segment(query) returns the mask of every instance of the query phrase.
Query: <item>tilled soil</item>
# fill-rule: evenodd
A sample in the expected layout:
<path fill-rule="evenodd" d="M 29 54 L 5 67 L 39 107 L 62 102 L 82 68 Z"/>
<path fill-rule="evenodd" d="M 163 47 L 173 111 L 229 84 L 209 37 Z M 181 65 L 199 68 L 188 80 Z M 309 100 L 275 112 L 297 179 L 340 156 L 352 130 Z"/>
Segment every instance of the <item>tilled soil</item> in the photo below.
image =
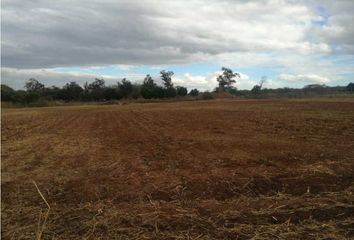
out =
<path fill-rule="evenodd" d="M 319 100 L 219 100 L 188 102 L 82 106 L 22 109 L 5 109 L 2 113 L 2 149 L 1 153 L 2 181 L 2 239 L 35 239 L 41 231 L 43 239 L 276 239 L 354 239 L 354 99 L 324 99 Z M 34 181 L 50 206 L 48 218 L 42 229 L 38 229 L 39 218 L 43 219 L 47 207 L 37 190 Z"/>

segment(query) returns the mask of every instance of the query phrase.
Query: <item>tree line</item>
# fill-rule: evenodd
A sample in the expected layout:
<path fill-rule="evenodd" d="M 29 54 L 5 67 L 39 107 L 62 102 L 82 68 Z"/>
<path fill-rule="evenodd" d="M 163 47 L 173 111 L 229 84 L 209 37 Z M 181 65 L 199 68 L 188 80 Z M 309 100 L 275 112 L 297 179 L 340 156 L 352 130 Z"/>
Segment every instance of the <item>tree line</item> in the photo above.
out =
<path fill-rule="evenodd" d="M 107 86 L 104 79 L 97 78 L 91 83 L 85 83 L 82 88 L 77 82 L 72 82 L 66 83 L 62 88 L 55 86 L 47 87 L 36 79 L 32 78 L 25 83 L 25 90 L 15 90 L 6 85 L 1 85 L 1 101 L 8 102 L 19 103 L 25 105 L 40 101 L 107 101 L 125 99 L 137 99 L 141 98 L 148 99 L 153 99 L 172 98 L 189 96 L 196 97 L 201 96 L 202 99 L 209 99 L 214 98 L 214 93 L 225 93 L 232 95 L 249 97 L 266 96 L 300 96 L 308 94 L 323 94 L 339 92 L 354 92 L 354 82 L 345 87 L 329 87 L 324 85 L 316 84 L 308 85 L 301 89 L 288 88 L 268 89 L 262 87 L 266 81 L 266 77 L 262 77 L 260 83 L 255 85 L 251 90 L 238 90 L 234 85 L 241 76 L 229 68 L 222 67 L 222 73 L 216 78 L 218 85 L 212 93 L 208 92 L 201 92 L 197 89 L 192 89 L 188 92 L 187 88 L 183 86 L 174 86 L 172 79 L 174 72 L 164 70 L 160 71 L 160 77 L 162 81 L 162 85 L 158 85 L 148 73 L 141 84 L 134 83 L 129 80 L 124 78 L 115 85 Z"/>
<path fill-rule="evenodd" d="M 196 89 L 192 89 L 188 92 L 188 88 L 181 86 L 177 86 L 175 87 L 172 81 L 173 72 L 162 70 L 160 76 L 163 84 L 162 86 L 158 85 L 152 77 L 148 73 L 141 84 L 134 83 L 129 80 L 124 78 L 115 85 L 111 85 L 107 86 L 105 80 L 100 78 L 95 78 L 93 82 L 89 83 L 86 82 L 83 87 L 75 82 L 66 83 L 62 88 L 55 86 L 47 87 L 36 79 L 30 78 L 25 84 L 25 90 L 15 90 L 5 85 L 1 85 L 1 99 L 2 101 L 26 104 L 32 103 L 42 99 L 46 100 L 73 101 L 107 101 L 125 99 L 136 99 L 141 98 L 148 99 L 171 98 L 188 96 L 198 96 L 200 90 Z"/>

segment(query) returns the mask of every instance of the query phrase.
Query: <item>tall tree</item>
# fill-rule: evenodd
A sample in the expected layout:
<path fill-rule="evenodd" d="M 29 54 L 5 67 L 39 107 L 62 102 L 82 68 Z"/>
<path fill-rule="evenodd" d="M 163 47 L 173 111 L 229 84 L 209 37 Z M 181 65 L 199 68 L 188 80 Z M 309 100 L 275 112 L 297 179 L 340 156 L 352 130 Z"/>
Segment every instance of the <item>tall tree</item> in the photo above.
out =
<path fill-rule="evenodd" d="M 195 88 L 195 89 L 190 90 L 189 95 L 192 96 L 198 96 L 199 94 L 199 90 Z"/>
<path fill-rule="evenodd" d="M 219 86 L 218 89 L 220 91 L 226 91 L 232 89 L 233 87 L 232 85 L 237 82 L 236 81 L 235 78 L 240 78 L 240 74 L 236 72 L 234 73 L 230 68 L 222 67 L 222 74 L 217 77 L 217 81 Z"/>
<path fill-rule="evenodd" d="M 118 88 L 120 92 L 124 98 L 130 97 L 131 94 L 133 90 L 133 86 L 131 82 L 125 78 L 123 78 L 121 82 L 118 82 Z"/>
<path fill-rule="evenodd" d="M 265 76 L 263 76 L 260 81 L 259 84 L 254 86 L 251 91 L 253 94 L 257 94 L 261 93 L 261 92 L 263 85 L 266 81 L 267 77 Z"/>
<path fill-rule="evenodd" d="M 188 92 L 187 88 L 182 86 L 178 86 L 176 87 L 177 95 L 180 96 L 186 96 Z"/>
<path fill-rule="evenodd" d="M 163 89 L 164 93 L 164 97 L 167 98 L 171 98 L 176 97 L 177 93 L 176 89 L 173 87 L 172 78 L 172 76 L 175 74 L 171 71 L 167 71 L 163 70 L 159 73 L 161 74 L 161 78 L 163 82 L 165 88 Z"/>
<path fill-rule="evenodd" d="M 168 71 L 162 70 L 161 72 L 160 70 L 161 78 L 166 89 L 167 88 L 171 88 L 173 87 L 172 78 L 173 74 L 174 76 L 174 72 L 172 71 Z"/>
<path fill-rule="evenodd" d="M 95 79 L 92 83 L 88 84 L 88 89 L 91 90 L 103 89 L 105 87 L 105 83 L 104 79 L 95 78 Z"/>
<path fill-rule="evenodd" d="M 352 92 L 354 92 L 354 83 L 350 83 L 346 86 L 346 90 Z"/>
<path fill-rule="evenodd" d="M 14 101 L 15 99 L 15 90 L 8 86 L 3 84 L 1 84 L 1 101 Z"/>
<path fill-rule="evenodd" d="M 95 78 L 95 81 L 87 85 L 85 85 L 85 90 L 87 89 L 88 91 L 84 94 L 88 94 L 88 98 L 97 101 L 102 100 L 104 99 L 104 95 L 105 83 L 104 79 Z M 85 98 L 87 98 L 86 96 Z"/>
<path fill-rule="evenodd" d="M 83 89 L 80 85 L 75 82 L 69 82 L 71 83 L 67 83 L 62 89 L 61 93 L 63 100 L 70 101 L 76 100 L 74 101 L 80 100 Z"/>
<path fill-rule="evenodd" d="M 149 74 L 147 74 L 143 81 L 143 85 L 146 86 L 153 87 L 157 85 L 155 84 L 153 79 L 152 78 Z"/>
<path fill-rule="evenodd" d="M 163 97 L 163 91 L 161 87 L 158 87 L 150 75 L 148 73 L 144 79 L 143 83 L 141 87 L 141 93 L 142 97 L 146 99 L 157 98 Z"/>
<path fill-rule="evenodd" d="M 39 81 L 34 78 L 31 78 L 25 83 L 25 87 L 28 92 L 32 92 L 41 93 L 43 92 L 45 87 L 44 84 L 40 83 Z"/>

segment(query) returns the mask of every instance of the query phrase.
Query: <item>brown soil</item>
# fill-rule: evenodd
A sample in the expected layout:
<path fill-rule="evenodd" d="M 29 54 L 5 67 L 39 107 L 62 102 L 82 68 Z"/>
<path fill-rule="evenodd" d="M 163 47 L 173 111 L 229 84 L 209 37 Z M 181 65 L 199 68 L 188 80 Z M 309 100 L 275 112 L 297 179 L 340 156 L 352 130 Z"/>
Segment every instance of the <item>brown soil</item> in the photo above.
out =
<path fill-rule="evenodd" d="M 61 107 L 3 110 L 2 115 L 1 187 L 2 239 L 35 239 L 40 213 L 47 209 L 32 180 L 36 182 L 51 208 L 43 233 L 43 239 L 276 239 L 349 239 L 354 237 L 354 99 L 300 100 L 222 100 L 187 102 Z"/>

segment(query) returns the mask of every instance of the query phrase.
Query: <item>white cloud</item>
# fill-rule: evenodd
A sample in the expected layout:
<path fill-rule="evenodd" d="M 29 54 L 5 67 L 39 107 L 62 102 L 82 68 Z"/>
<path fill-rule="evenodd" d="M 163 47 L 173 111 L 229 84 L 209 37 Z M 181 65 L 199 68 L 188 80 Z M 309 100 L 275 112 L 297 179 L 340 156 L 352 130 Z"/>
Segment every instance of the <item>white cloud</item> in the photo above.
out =
<path fill-rule="evenodd" d="M 352 25 L 354 4 L 352 1 L 340 1 L 333 3 L 325 0 L 323 4 L 332 14 L 326 26 L 317 26 L 312 22 L 323 18 L 316 10 L 316 6 L 322 2 L 315 1 L 270 0 L 248 1 L 219 1 L 197 0 L 166 1 L 148 0 L 139 1 L 79 0 L 74 2 L 69 0 L 55 1 L 38 0 L 34 1 L 4 0 L 2 4 L 2 32 L 3 66 L 22 68 L 45 68 L 65 66 L 92 66 L 122 64 L 127 65 L 154 65 L 184 63 L 204 61 L 211 56 L 219 56 L 230 53 L 271 51 L 276 52 L 293 52 L 304 54 L 331 53 L 334 41 L 344 46 L 333 49 L 351 49 L 354 30 Z"/>
<path fill-rule="evenodd" d="M 66 0 L 56 1 L 38 0 L 34 1 L 12 0 L 2 0 L 2 67 L 2 81 L 16 87 L 23 86 L 26 79 L 36 77 L 45 82 L 57 85 L 72 79 L 79 82 L 90 81 L 95 77 L 89 69 L 96 70 L 105 66 L 115 66 L 124 71 L 129 72 L 128 78 L 139 81 L 144 77 L 140 74 L 133 74 L 135 68 L 139 66 L 160 68 L 177 64 L 209 63 L 232 67 L 236 71 L 243 68 L 258 68 L 274 69 L 273 80 L 269 80 L 268 86 L 279 86 L 279 80 L 287 83 L 299 81 L 327 82 L 338 81 L 345 75 L 354 75 L 354 23 L 354 0 L 298 0 L 262 0 L 248 1 L 226 0 L 215 1 L 207 0 L 182 0 L 178 1 L 146 0 L 139 1 L 121 0 L 80 0 L 74 1 Z M 203 75 L 188 74 L 175 76 L 177 84 L 211 90 L 215 87 L 214 73 Z M 71 67 L 84 65 L 88 70 L 87 73 L 58 73 L 55 67 Z M 250 78 L 238 80 L 237 88 L 250 88 L 259 81 Z M 114 81 L 122 76 L 105 75 L 106 81 Z M 285 78 L 294 80 L 283 80 L 284 76 L 276 77 L 278 72 L 289 74 Z"/>
<path fill-rule="evenodd" d="M 284 74 L 280 74 L 279 76 L 279 80 L 281 81 L 294 82 L 302 82 L 323 83 L 327 83 L 331 80 L 326 77 L 320 76 L 315 74 L 299 75 Z"/>
<path fill-rule="evenodd" d="M 176 86 L 177 85 L 181 85 L 186 87 L 190 89 L 196 88 L 203 91 L 213 91 L 217 86 L 217 77 L 223 72 L 219 71 L 218 71 L 204 75 L 195 75 L 188 73 L 185 74 L 181 76 L 175 76 L 173 80 Z M 245 74 L 241 73 L 240 74 L 240 78 L 236 79 L 237 83 L 234 86 L 242 89 L 249 88 L 253 86 L 255 82 L 251 80 L 249 76 Z"/>
<path fill-rule="evenodd" d="M 74 81 L 78 83 L 83 86 L 87 82 L 92 82 L 96 78 L 104 78 L 107 85 L 113 85 L 123 78 L 120 76 L 99 75 L 95 74 L 79 72 L 67 72 L 69 73 L 59 72 L 54 69 L 24 69 L 6 68 L 2 68 L 1 71 L 2 80 L 2 84 L 6 84 L 16 89 L 20 89 L 24 88 L 25 82 L 30 78 L 35 78 L 44 84 L 48 87 L 54 85 L 58 86 L 62 86 L 69 82 Z M 130 80 L 138 82 L 143 78 L 139 75 L 126 75 Z"/>

